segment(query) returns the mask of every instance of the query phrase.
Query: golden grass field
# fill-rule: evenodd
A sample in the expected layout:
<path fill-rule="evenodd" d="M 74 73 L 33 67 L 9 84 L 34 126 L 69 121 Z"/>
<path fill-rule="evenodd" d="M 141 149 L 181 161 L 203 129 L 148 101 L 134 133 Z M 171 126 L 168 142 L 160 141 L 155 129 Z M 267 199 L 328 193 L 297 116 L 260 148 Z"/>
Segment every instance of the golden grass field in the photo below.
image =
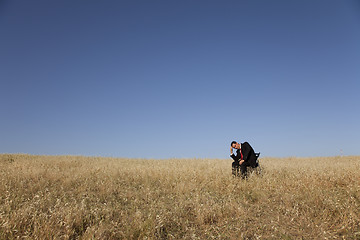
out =
<path fill-rule="evenodd" d="M 15 154 L 0 154 L 0 239 L 360 239 L 360 156 L 312 158 L 259 158 L 264 171 L 262 176 L 253 175 L 247 180 L 231 177 L 231 159 L 185 159 L 151 160 L 75 156 L 42 156 Z"/>

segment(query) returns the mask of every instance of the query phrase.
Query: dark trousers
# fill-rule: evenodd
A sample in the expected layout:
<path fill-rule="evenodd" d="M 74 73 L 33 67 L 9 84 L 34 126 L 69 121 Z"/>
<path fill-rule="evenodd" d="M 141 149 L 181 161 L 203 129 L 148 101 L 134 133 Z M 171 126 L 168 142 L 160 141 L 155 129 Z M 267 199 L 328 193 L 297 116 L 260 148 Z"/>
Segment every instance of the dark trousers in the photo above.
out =
<path fill-rule="evenodd" d="M 232 164 L 232 174 L 235 176 L 240 176 L 244 179 L 248 177 L 248 167 L 255 168 L 257 167 L 257 163 L 253 164 L 249 162 L 243 162 L 240 166 L 239 161 L 234 161 Z M 241 172 L 241 176 L 240 174 Z"/>
<path fill-rule="evenodd" d="M 234 161 L 232 164 L 232 172 L 233 176 L 240 176 L 239 172 L 240 168 L 239 161 Z"/>
<path fill-rule="evenodd" d="M 243 162 L 240 166 L 241 176 L 243 179 L 247 178 L 248 174 L 247 175 L 248 171 L 248 167 L 250 167 L 250 166 L 249 162 Z"/>

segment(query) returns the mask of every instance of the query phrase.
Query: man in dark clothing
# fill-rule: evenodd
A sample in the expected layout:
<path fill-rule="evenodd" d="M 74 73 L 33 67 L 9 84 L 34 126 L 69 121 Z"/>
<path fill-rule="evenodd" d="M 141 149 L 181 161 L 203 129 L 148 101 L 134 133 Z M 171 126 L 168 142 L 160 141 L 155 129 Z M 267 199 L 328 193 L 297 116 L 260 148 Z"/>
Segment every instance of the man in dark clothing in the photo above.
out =
<path fill-rule="evenodd" d="M 250 144 L 247 142 L 242 143 L 238 143 L 234 140 L 231 144 L 230 150 L 231 154 L 230 156 L 234 161 L 232 165 L 233 169 L 233 175 L 234 173 L 234 169 L 241 167 L 240 168 L 242 178 L 246 178 L 247 176 L 247 168 L 249 167 L 256 168 L 258 165 L 257 160 L 257 156 L 256 156 L 254 151 Z M 236 149 L 236 156 L 233 152 L 233 149 Z"/>

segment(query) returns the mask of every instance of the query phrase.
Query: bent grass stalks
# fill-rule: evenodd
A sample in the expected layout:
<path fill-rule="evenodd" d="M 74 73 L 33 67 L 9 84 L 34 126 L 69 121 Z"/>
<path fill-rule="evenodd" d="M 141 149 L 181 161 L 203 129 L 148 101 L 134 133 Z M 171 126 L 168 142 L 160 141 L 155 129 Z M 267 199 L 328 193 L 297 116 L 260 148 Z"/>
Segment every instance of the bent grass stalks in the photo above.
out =
<path fill-rule="evenodd" d="M 259 158 L 264 171 L 262 176 L 252 175 L 247 180 L 231 177 L 231 160 L 219 159 L 178 159 L 156 160 L 70 156 L 41 156 L 17 154 L 0 154 L 0 239 L 200 239 L 360 239 L 360 156 L 312 158 Z"/>

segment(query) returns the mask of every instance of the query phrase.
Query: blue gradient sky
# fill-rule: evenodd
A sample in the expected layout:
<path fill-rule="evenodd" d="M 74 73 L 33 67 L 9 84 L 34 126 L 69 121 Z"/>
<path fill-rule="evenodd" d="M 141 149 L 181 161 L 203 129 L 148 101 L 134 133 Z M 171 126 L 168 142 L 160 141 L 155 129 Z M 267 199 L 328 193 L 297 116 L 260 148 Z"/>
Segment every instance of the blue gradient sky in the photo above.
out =
<path fill-rule="evenodd" d="M 360 1 L 317 0 L 295 1 L 122 1 L 115 0 L 99 1 L 50 1 L 46 0 L 18 1 L 0 1 L 0 79 L 1 83 L 0 106 L 0 153 L 65 154 L 150 158 L 193 157 L 228 158 L 231 140 L 247 141 L 264 156 L 324 156 L 341 155 L 360 155 Z"/>

